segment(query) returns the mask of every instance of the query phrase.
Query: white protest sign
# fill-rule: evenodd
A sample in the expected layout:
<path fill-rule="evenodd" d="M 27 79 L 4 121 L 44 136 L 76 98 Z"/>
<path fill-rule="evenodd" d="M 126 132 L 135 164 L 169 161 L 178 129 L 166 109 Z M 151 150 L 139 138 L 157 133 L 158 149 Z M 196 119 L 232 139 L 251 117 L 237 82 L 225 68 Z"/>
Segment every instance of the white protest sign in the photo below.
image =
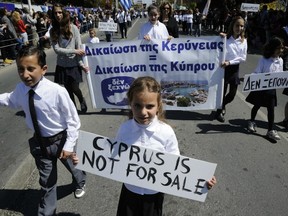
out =
<path fill-rule="evenodd" d="M 286 72 L 275 72 L 273 73 L 265 73 L 255 74 L 245 75 L 244 78 L 244 82 L 242 91 L 244 92 L 253 91 L 264 90 L 273 89 L 284 88 L 288 87 L 288 73 Z"/>
<path fill-rule="evenodd" d="M 211 179 L 214 174 L 217 165 L 216 164 L 198 160 L 182 156 L 165 153 L 143 147 L 125 144 L 96 134 L 80 131 L 76 152 L 79 159 L 79 163 L 76 168 L 104 177 L 126 183 L 173 195 L 204 202 L 208 192 L 205 181 Z"/>
<path fill-rule="evenodd" d="M 242 3 L 241 5 L 241 9 L 240 9 L 241 11 L 254 12 L 258 12 L 260 7 L 260 4 L 243 3 Z"/>
<path fill-rule="evenodd" d="M 98 25 L 98 30 L 101 31 L 106 31 L 117 32 L 117 23 L 111 22 L 99 22 Z"/>
<path fill-rule="evenodd" d="M 131 84 L 135 78 L 142 76 L 152 76 L 161 84 L 162 90 L 162 99 L 166 110 L 203 110 L 219 108 L 222 104 L 222 95 L 224 71 L 220 66 L 224 55 L 225 39 L 218 36 L 204 37 L 198 38 L 175 38 L 170 41 L 166 40 L 153 40 L 149 41 L 143 40 L 126 41 L 94 44 L 85 44 L 84 47 L 86 55 L 84 61 L 89 65 L 90 71 L 88 74 L 90 94 L 93 108 L 116 108 L 120 109 L 127 108 L 128 104 L 126 94 Z"/>

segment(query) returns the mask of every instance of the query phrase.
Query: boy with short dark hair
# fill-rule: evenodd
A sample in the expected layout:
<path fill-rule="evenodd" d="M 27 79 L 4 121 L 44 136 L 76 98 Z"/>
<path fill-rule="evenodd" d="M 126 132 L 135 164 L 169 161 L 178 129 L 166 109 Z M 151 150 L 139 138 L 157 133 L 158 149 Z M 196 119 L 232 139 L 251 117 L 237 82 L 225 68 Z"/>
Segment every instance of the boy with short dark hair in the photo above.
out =
<path fill-rule="evenodd" d="M 57 194 L 56 190 L 57 186 L 57 159 L 58 157 L 72 175 L 73 181 L 76 188 L 74 197 L 79 198 L 83 196 L 85 192 L 85 188 L 86 176 L 85 172 L 75 169 L 71 159 L 74 147 L 78 138 L 78 131 L 80 127 L 80 120 L 74 104 L 70 98 L 67 90 L 63 87 L 45 78 L 44 76 L 47 70 L 46 59 L 46 55 L 44 51 L 34 47 L 25 47 L 20 50 L 16 59 L 19 77 L 23 81 L 17 84 L 16 88 L 12 92 L 0 94 L 0 105 L 7 106 L 13 108 L 22 108 L 26 115 L 26 123 L 28 127 L 34 131 L 34 136 L 29 140 L 30 150 L 35 160 L 36 165 L 39 171 L 40 178 L 39 182 L 41 186 L 41 198 L 38 210 L 38 215 L 56 215 Z"/>

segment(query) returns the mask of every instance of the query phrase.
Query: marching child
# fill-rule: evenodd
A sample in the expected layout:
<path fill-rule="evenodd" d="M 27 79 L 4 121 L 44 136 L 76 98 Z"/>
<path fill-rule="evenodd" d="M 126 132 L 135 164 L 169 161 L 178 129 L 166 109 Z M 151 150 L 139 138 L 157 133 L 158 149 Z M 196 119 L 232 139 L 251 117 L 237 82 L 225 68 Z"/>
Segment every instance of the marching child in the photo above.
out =
<path fill-rule="evenodd" d="M 19 51 L 16 59 L 19 77 L 23 81 L 18 84 L 12 92 L 0 94 L 0 105 L 7 106 L 13 108 L 19 108 L 23 109 L 26 115 L 26 123 L 29 128 L 34 131 L 34 136 L 29 140 L 30 150 L 39 171 L 40 178 L 39 181 L 41 188 L 41 197 L 38 209 L 38 215 L 56 215 L 57 191 L 56 193 L 57 183 L 57 159 L 59 158 L 72 175 L 75 191 L 74 193 L 76 198 L 82 197 L 85 193 L 86 173 L 76 169 L 73 164 L 71 158 L 76 141 L 78 138 L 78 131 L 80 127 L 80 120 L 76 109 L 65 88 L 45 78 L 44 75 L 47 71 L 46 58 L 45 52 L 35 47 L 24 47 Z"/>
<path fill-rule="evenodd" d="M 173 37 L 169 35 L 168 31 L 165 25 L 158 20 L 160 15 L 160 11 L 158 7 L 157 6 L 152 4 L 148 8 L 148 14 L 149 20 L 141 26 L 139 36 L 138 34 L 138 39 L 142 40 L 143 39 L 147 40 L 156 39 L 164 39 L 171 40 Z"/>
<path fill-rule="evenodd" d="M 91 28 L 87 31 L 89 31 L 89 37 L 87 42 L 90 43 L 99 43 L 100 41 L 98 37 L 96 35 L 96 29 L 95 28 Z"/>
<path fill-rule="evenodd" d="M 132 84 L 127 94 L 129 103 L 131 109 L 129 119 L 121 125 L 116 136 L 116 140 L 123 142 L 129 145 L 135 145 L 148 147 L 160 151 L 179 155 L 178 142 L 172 127 L 164 122 L 164 114 L 161 96 L 161 86 L 153 77 L 138 77 Z M 117 216 L 161 216 L 164 197 L 163 193 L 127 184 L 123 184 L 118 205 Z M 207 181 L 208 188 L 210 188 L 217 183 L 214 176 L 211 180 Z"/>
<path fill-rule="evenodd" d="M 247 51 L 247 40 L 245 37 L 245 21 L 241 16 L 237 16 L 232 19 L 228 30 L 227 35 L 221 34 L 221 36 L 227 36 L 226 48 L 227 52 L 225 60 L 221 65 L 224 69 L 224 82 L 223 103 L 222 108 L 217 110 L 215 118 L 220 122 L 224 122 L 225 120 L 224 116 L 226 112 L 226 105 L 234 100 L 235 96 L 237 92 L 238 85 L 240 84 L 239 71 L 239 67 L 240 63 L 246 61 Z M 227 92 L 229 86 L 229 92 Z"/>
<path fill-rule="evenodd" d="M 127 95 L 131 109 L 129 113 L 129 119 L 121 125 L 117 133 L 116 140 L 125 144 L 141 146 L 160 151 L 179 155 L 178 141 L 174 132 L 171 126 L 164 122 L 165 120 L 163 106 L 161 96 L 161 86 L 154 78 L 146 76 L 137 78 L 131 85 Z M 119 200 L 117 212 L 117 216 L 162 216 L 162 211 L 164 198 L 164 194 L 160 192 L 132 185 L 123 183 Z M 210 190 L 216 183 L 216 178 L 213 176 L 211 180 L 207 181 L 207 186 Z M 79 158 L 74 154 L 73 161 L 76 165 L 79 162 Z"/>
<path fill-rule="evenodd" d="M 277 131 L 273 129 L 274 125 L 274 109 L 277 104 L 277 100 L 276 89 L 268 90 L 254 91 L 250 92 L 246 99 L 246 101 L 254 105 L 251 111 L 251 117 L 248 123 L 248 128 L 247 126 L 248 131 L 252 132 L 256 132 L 256 127 L 255 118 L 260 107 L 266 107 L 268 115 L 268 130 L 266 136 L 271 139 L 275 141 L 280 140 L 280 136 L 278 135 Z M 254 72 L 256 74 L 262 73 L 266 73 L 283 72 L 283 60 L 280 56 L 284 49 L 283 41 L 280 38 L 276 37 L 269 40 L 267 44 L 265 44 L 263 52 L 263 57 L 259 61 L 257 66 Z"/>

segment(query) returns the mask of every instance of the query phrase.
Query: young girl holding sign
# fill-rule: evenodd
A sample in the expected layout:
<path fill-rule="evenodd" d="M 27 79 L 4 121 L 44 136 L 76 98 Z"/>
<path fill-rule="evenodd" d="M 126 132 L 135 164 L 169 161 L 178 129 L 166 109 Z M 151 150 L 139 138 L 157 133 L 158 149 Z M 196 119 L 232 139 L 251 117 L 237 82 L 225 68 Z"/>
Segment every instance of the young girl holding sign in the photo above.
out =
<path fill-rule="evenodd" d="M 129 103 L 131 109 L 128 120 L 121 125 L 116 136 L 116 140 L 131 145 L 135 145 L 147 147 L 161 151 L 179 155 L 178 142 L 175 134 L 172 128 L 168 124 L 164 123 L 164 114 L 161 96 L 161 88 L 159 83 L 152 77 L 138 77 L 132 84 L 127 94 Z M 162 207 L 164 198 L 164 194 L 159 192 L 127 184 L 123 184 L 119 201 L 117 213 L 117 216 L 162 216 Z M 210 181 L 207 181 L 207 185 L 209 189 L 216 184 L 216 180 L 214 176 Z"/>
<path fill-rule="evenodd" d="M 274 122 L 274 108 L 277 104 L 277 100 L 276 89 L 268 90 L 254 91 L 250 92 L 246 99 L 246 101 L 254 105 L 251 111 L 251 118 L 248 122 L 248 130 L 251 132 L 256 132 L 256 128 L 255 119 L 257 113 L 260 107 L 266 107 L 268 114 L 268 131 L 266 136 L 271 139 L 277 141 L 275 140 L 280 140 L 280 136 L 278 134 L 276 130 L 273 130 Z M 264 47 L 263 53 L 263 57 L 259 60 L 258 65 L 253 74 L 263 73 L 283 72 L 283 60 L 280 56 L 284 49 L 283 41 L 280 38 L 276 37 L 271 39 Z"/>
<path fill-rule="evenodd" d="M 227 34 L 226 50 L 227 50 L 226 56 L 224 61 L 221 66 L 225 69 L 224 76 L 224 83 L 223 102 L 222 109 L 218 109 L 215 117 L 218 121 L 223 122 L 225 121 L 224 116 L 226 112 L 225 106 L 233 101 L 237 92 L 238 85 L 240 84 L 239 71 L 239 67 L 240 63 L 246 61 L 247 51 L 247 41 L 244 35 L 245 33 L 245 21 L 241 16 L 237 16 L 232 19 Z M 221 34 L 221 36 L 226 36 L 226 34 Z M 228 86 L 229 84 L 229 91 L 227 94 Z"/>

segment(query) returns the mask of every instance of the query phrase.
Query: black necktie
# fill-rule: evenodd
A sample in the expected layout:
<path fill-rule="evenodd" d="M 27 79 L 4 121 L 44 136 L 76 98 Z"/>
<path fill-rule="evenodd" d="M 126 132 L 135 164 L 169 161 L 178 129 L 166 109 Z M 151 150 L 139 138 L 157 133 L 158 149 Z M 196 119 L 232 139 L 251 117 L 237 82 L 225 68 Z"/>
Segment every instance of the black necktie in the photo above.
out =
<path fill-rule="evenodd" d="M 39 143 L 43 156 L 46 156 L 46 148 L 45 148 L 41 138 L 41 134 L 40 129 L 38 124 L 36 112 L 34 104 L 34 95 L 35 93 L 33 89 L 30 89 L 29 92 L 29 108 L 32 121 L 36 137 L 36 138 Z"/>

